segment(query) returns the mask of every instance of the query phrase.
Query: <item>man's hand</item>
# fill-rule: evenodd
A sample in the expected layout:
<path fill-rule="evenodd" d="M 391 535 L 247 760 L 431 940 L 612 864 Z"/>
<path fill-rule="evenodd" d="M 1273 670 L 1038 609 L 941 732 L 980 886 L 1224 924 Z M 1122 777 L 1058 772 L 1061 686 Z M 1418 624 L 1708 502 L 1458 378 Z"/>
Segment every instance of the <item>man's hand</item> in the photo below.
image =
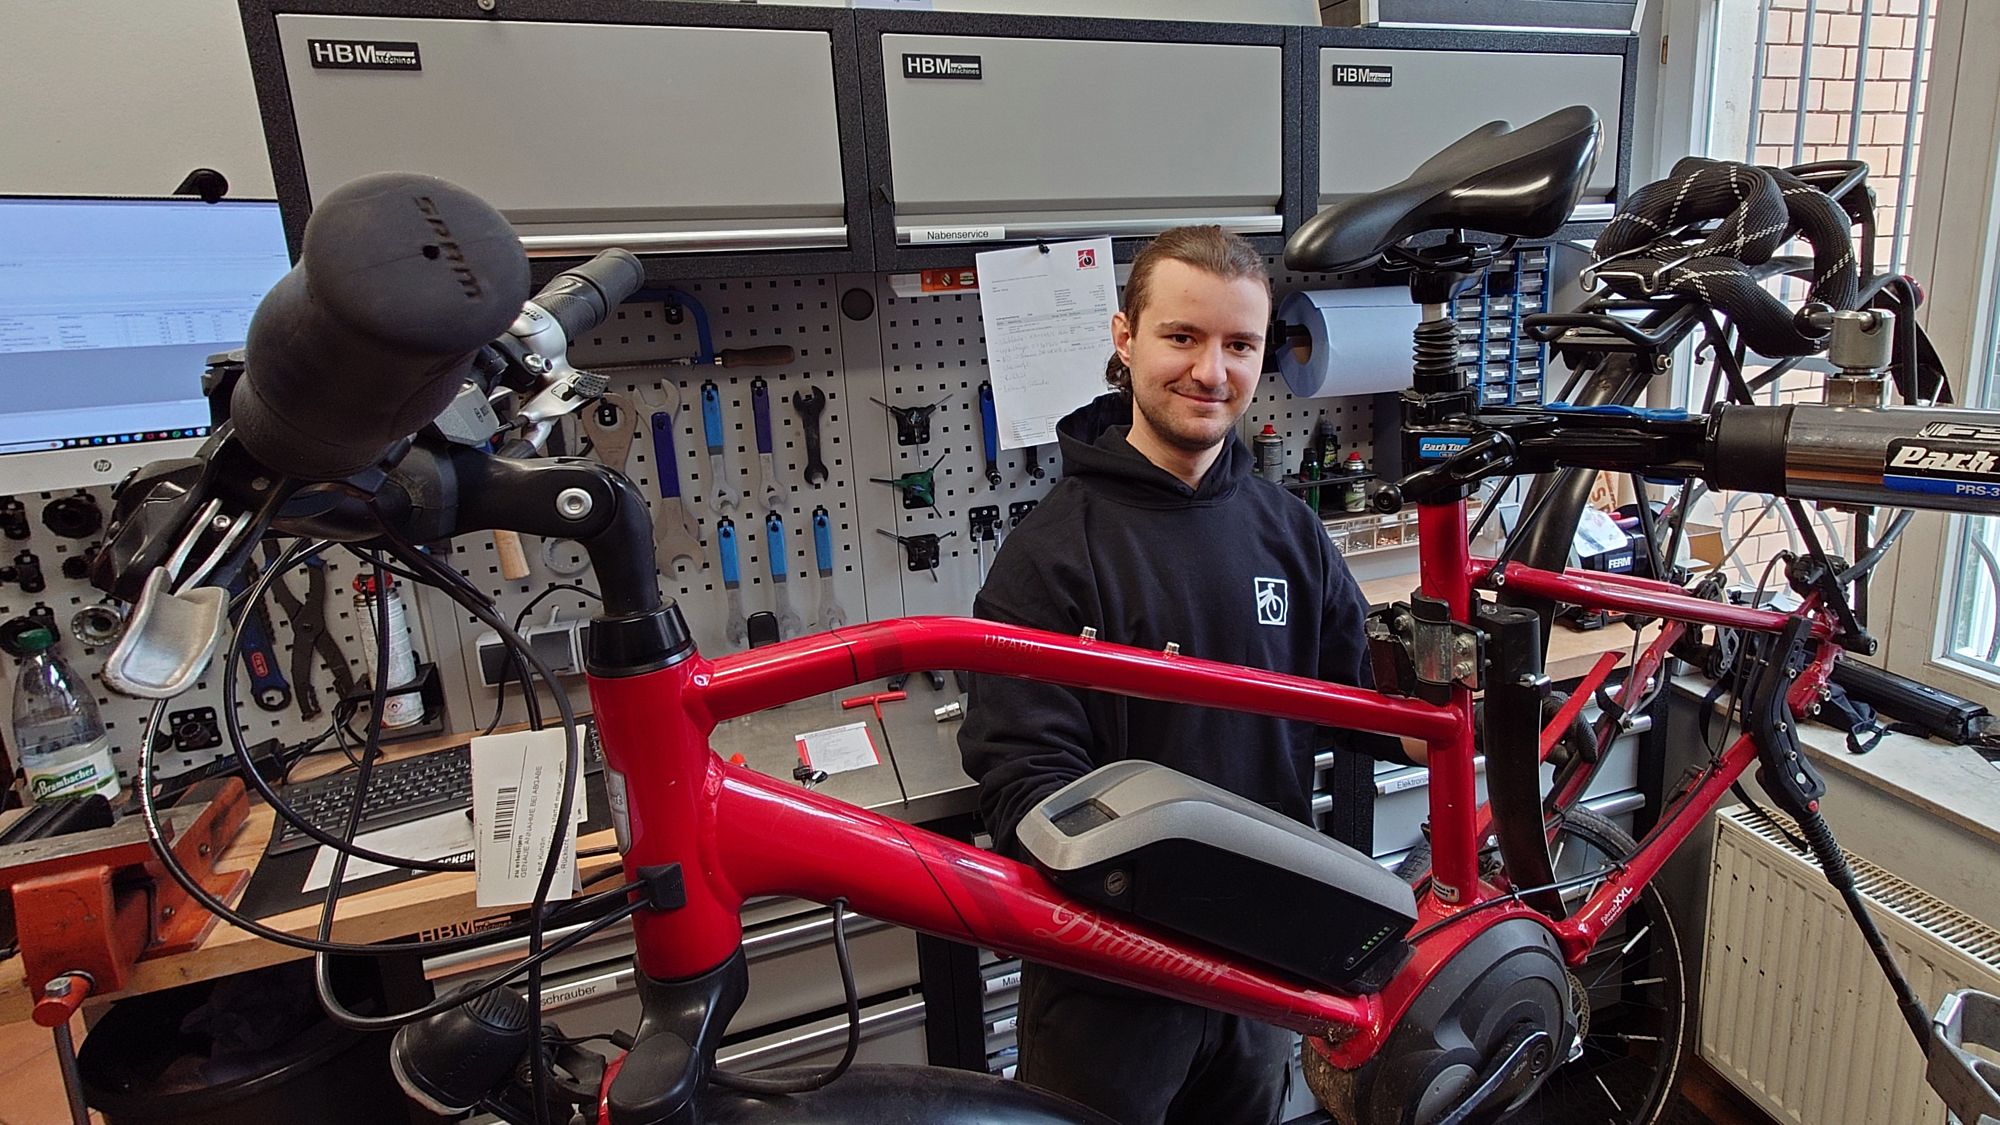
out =
<path fill-rule="evenodd" d="M 1401 736 L 1400 741 L 1404 753 L 1412 762 L 1418 765 L 1427 765 L 1428 751 L 1427 743 L 1420 739 L 1408 736 Z"/>

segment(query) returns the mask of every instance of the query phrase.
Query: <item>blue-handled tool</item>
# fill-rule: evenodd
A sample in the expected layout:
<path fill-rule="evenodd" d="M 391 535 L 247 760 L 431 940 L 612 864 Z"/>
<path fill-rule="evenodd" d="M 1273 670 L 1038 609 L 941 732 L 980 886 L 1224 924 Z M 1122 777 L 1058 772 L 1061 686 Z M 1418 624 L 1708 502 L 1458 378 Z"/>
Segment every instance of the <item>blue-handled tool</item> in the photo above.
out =
<path fill-rule="evenodd" d="M 990 485 L 997 487 L 1002 483 L 1002 476 L 997 464 L 998 438 L 996 407 L 991 382 L 980 383 L 978 394 L 983 427 L 984 450 L 986 462 L 985 473 Z"/>
<path fill-rule="evenodd" d="M 773 587 L 773 598 L 781 640 L 795 637 L 804 633 L 804 622 L 792 607 L 789 595 L 787 538 L 782 516 L 776 510 L 767 514 L 765 526 L 766 534 L 765 548 Z"/>
<path fill-rule="evenodd" d="M 833 550 L 829 511 L 822 505 L 813 509 L 812 520 L 816 565 L 819 582 L 817 627 L 823 630 L 836 629 L 846 624 L 845 614 L 835 599 L 833 576 Z"/>
<path fill-rule="evenodd" d="M 650 416 L 655 468 L 662 500 L 654 516 L 656 562 L 665 569 L 676 560 L 684 557 L 698 564 L 701 557 L 698 523 L 682 496 L 674 438 L 675 416 L 671 411 L 654 411 Z"/>
<path fill-rule="evenodd" d="M 252 698 L 258 707 L 266 711 L 274 712 L 287 710 L 293 698 L 291 687 L 279 668 L 272 625 L 264 606 L 260 603 L 250 607 L 239 624 L 240 637 L 238 643 L 243 651 L 243 665 L 249 673 L 253 688 Z M 229 587 L 233 593 L 242 594 L 255 578 L 254 568 L 249 568 Z"/>
<path fill-rule="evenodd" d="M 747 620 L 744 612 L 741 591 L 735 523 L 726 516 L 717 520 L 716 533 L 727 602 L 727 614 L 725 622 L 725 637 L 732 645 L 746 645 L 748 637 Z"/>
<path fill-rule="evenodd" d="M 767 381 L 760 376 L 751 381 L 751 395 L 755 436 L 758 453 L 760 484 L 763 506 L 774 511 L 785 506 L 786 490 L 778 479 L 775 464 L 769 389 Z"/>
<path fill-rule="evenodd" d="M 703 382 L 700 388 L 703 422 L 710 467 L 710 493 L 711 505 L 719 516 L 736 507 L 739 494 L 732 484 L 725 464 L 724 433 L 719 388 L 713 380 Z"/>

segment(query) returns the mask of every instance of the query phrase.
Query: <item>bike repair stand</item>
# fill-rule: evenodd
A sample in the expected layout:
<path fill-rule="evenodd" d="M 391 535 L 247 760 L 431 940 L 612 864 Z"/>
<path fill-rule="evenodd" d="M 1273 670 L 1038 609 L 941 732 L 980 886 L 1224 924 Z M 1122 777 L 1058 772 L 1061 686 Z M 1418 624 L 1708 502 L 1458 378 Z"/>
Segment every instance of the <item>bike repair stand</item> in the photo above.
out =
<path fill-rule="evenodd" d="M 1538 768 L 1542 704 L 1550 685 L 1542 670 L 1541 619 L 1533 609 L 1474 602 L 1466 580 L 1471 564 L 1464 504 L 1475 482 L 1507 462 L 1512 439 L 1475 424 L 1478 394 L 1458 362 L 1459 332 L 1449 307 L 1457 295 L 1514 244 L 1475 245 L 1456 232 L 1439 246 L 1394 248 L 1385 255 L 1389 268 L 1409 271 L 1411 295 L 1424 311 L 1416 330 L 1412 387 L 1401 395 L 1405 463 L 1416 470 L 1376 494 L 1375 508 L 1394 513 L 1408 500 L 1417 503 L 1425 572 L 1411 599 L 1369 617 L 1367 634 L 1378 687 L 1472 714 L 1471 693 L 1485 689 L 1484 740 L 1494 827 L 1516 886 L 1545 887 L 1553 883 L 1543 826 Z M 1487 1120 L 1514 1107 L 1559 1063 L 1575 1039 L 1574 1001 L 1560 950 L 1544 925 L 1518 919 L 1498 924 L 1465 947 L 1415 999 L 1380 1054 L 1347 1084 L 1328 1087 L 1370 1104 L 1412 1106 L 1454 1087 L 1437 1120 Z M 1471 816 L 1434 823 L 1431 893 L 1448 908 L 1477 891 L 1480 865 Z M 1455 742 L 1429 761 L 1433 797 L 1469 810 L 1478 804 L 1470 719 Z M 1507 1010 L 1518 1017 L 1468 1043 L 1460 1032 L 1468 1012 Z M 1561 895 L 1551 889 L 1523 896 L 1534 906 L 1560 918 Z"/>

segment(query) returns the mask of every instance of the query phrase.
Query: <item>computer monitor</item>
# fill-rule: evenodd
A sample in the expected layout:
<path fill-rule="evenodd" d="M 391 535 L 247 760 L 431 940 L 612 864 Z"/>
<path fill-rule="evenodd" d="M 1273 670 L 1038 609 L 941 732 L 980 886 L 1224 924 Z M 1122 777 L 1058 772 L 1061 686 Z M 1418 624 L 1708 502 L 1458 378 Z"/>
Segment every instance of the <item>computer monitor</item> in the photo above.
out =
<path fill-rule="evenodd" d="M 185 197 L 154 198 L 0 195 L 0 494 L 117 483 L 134 466 L 195 451 L 209 432 L 209 410 L 199 388 L 208 355 L 241 347 L 257 303 L 290 267 L 279 209 L 274 201 L 224 201 L 212 204 Z"/>

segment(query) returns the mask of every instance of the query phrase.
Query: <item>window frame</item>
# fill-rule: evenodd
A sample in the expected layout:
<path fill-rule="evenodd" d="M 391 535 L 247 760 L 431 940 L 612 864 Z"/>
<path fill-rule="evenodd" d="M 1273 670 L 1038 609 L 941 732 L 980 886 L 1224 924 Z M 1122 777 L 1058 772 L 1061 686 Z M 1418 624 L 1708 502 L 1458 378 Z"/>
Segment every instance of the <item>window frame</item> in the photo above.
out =
<path fill-rule="evenodd" d="M 1952 378 L 1959 402 L 1973 401 L 1978 388 L 1969 377 L 1981 374 L 1996 339 L 1996 267 L 2000 267 L 2000 71 L 1990 60 L 2000 56 L 2000 21 L 1969 19 L 1969 0 L 1939 0 L 1922 137 L 1922 164 L 1915 178 L 1916 193 L 1908 271 L 1923 285 L 1927 300 L 1919 318 Z M 1876 631 L 1883 639 L 1882 662 L 1890 670 L 2000 710 L 2000 681 L 1947 659 L 1945 649 L 1962 516 L 1919 512 L 1874 578 Z"/>

